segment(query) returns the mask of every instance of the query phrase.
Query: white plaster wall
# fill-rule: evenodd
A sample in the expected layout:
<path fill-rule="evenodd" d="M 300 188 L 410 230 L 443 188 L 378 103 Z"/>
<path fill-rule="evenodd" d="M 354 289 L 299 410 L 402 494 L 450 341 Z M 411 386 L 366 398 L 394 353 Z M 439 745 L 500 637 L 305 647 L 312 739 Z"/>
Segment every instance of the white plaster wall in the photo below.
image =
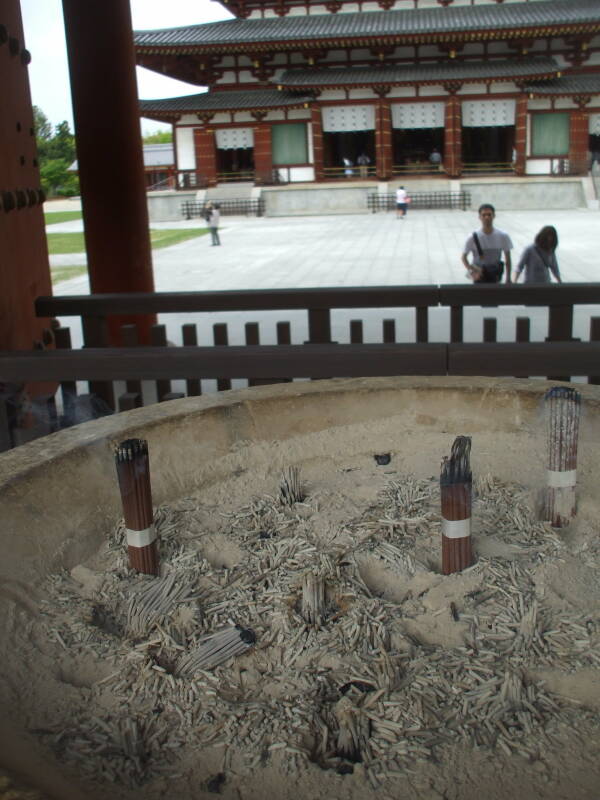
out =
<path fill-rule="evenodd" d="M 188 124 L 198 125 L 198 118 L 193 114 L 184 114 L 176 125 L 190 125 Z"/>
<path fill-rule="evenodd" d="M 290 175 L 290 182 L 310 182 L 315 180 L 315 175 L 313 167 L 291 167 L 289 171 Z"/>
<path fill-rule="evenodd" d="M 290 109 L 288 112 L 288 120 L 302 120 L 311 118 L 311 113 L 310 109 L 299 108 L 297 109 Z"/>
<path fill-rule="evenodd" d="M 462 88 L 456 93 L 460 95 L 477 94 L 486 94 L 486 83 L 464 83 Z"/>
<path fill-rule="evenodd" d="M 577 106 L 571 98 L 557 98 L 555 104 L 555 109 L 560 109 L 571 110 L 577 108 Z"/>
<path fill-rule="evenodd" d="M 250 112 L 244 111 L 235 112 L 233 116 L 235 123 L 241 122 L 248 123 L 248 122 L 252 123 L 256 122 L 252 116 Z"/>
<path fill-rule="evenodd" d="M 193 128 L 189 127 L 176 127 L 175 132 L 178 169 L 196 169 L 196 162 L 194 148 Z"/>
<path fill-rule="evenodd" d="M 519 91 L 515 84 L 512 82 L 500 82 L 496 83 L 492 83 L 490 87 L 490 93 L 511 93 Z"/>
<path fill-rule="evenodd" d="M 324 90 L 318 99 L 322 102 L 321 103 L 329 101 L 338 100 L 344 100 L 346 96 L 344 90 Z"/>
<path fill-rule="evenodd" d="M 221 78 L 216 81 L 217 85 L 218 84 L 236 83 L 236 72 L 232 70 L 226 70 Z"/>
<path fill-rule="evenodd" d="M 528 159 L 526 163 L 526 174 L 531 175 L 548 174 L 550 173 L 551 165 L 550 159 L 536 159 L 532 160 Z"/>
<path fill-rule="evenodd" d="M 227 112 L 220 113 L 216 113 L 212 120 L 210 124 L 226 124 L 231 122 L 231 114 Z"/>
<path fill-rule="evenodd" d="M 371 89 L 365 88 L 358 89 L 354 89 L 350 90 L 349 94 L 349 98 L 354 100 L 357 99 L 375 99 L 376 97 L 375 93 Z"/>
<path fill-rule="evenodd" d="M 421 86 L 419 92 L 420 97 L 436 96 L 445 95 L 446 93 L 441 85 L 429 85 L 425 86 Z M 408 90 L 412 92 L 411 95 L 403 95 L 406 96 L 416 96 L 416 90 Z M 393 93 L 390 93 L 390 95 L 395 96 L 400 96 Z"/>
<path fill-rule="evenodd" d="M 257 83 L 256 79 L 249 70 L 240 70 L 239 75 L 239 83 Z"/>
<path fill-rule="evenodd" d="M 551 107 L 551 103 L 550 99 L 542 98 L 533 98 L 528 100 L 528 110 L 549 110 Z"/>

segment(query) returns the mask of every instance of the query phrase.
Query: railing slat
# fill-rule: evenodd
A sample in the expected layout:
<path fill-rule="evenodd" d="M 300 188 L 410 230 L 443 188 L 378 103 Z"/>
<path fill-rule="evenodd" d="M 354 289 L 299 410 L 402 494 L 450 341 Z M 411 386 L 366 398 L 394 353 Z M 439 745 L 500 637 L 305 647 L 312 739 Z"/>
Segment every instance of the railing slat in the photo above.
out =
<path fill-rule="evenodd" d="M 182 340 L 184 346 L 197 346 L 197 331 L 196 324 L 188 323 L 183 325 L 182 326 Z M 202 393 L 200 380 L 196 378 L 192 378 L 186 380 L 186 391 L 188 396 L 200 396 Z"/>
<path fill-rule="evenodd" d="M 136 324 L 126 324 L 121 326 L 121 340 L 124 347 L 134 347 L 139 345 L 138 330 Z M 142 386 L 140 381 L 134 381 L 130 380 L 126 382 L 126 389 L 127 393 L 138 394 L 141 396 L 142 392 Z"/>
<path fill-rule="evenodd" d="M 223 323 L 218 323 L 213 325 L 213 337 L 214 345 L 219 347 L 224 346 L 228 346 L 228 335 L 227 324 Z M 225 391 L 231 389 L 231 380 L 222 376 L 217 379 L 217 391 Z"/>
<path fill-rule="evenodd" d="M 396 324 L 394 319 L 385 319 L 382 326 L 383 340 L 384 343 L 395 343 L 396 339 Z"/>
<path fill-rule="evenodd" d="M 350 320 L 350 340 L 351 344 L 359 344 L 363 343 L 363 324 L 362 320 Z"/>
<path fill-rule="evenodd" d="M 75 399 L 77 395 L 77 387 L 75 381 L 62 381 L 60 384 L 63 409 L 63 414 L 60 421 L 61 427 L 68 427 L 74 423 L 74 419 Z M 56 349 L 71 350 L 71 342 L 70 329 L 67 327 L 59 327 L 54 332 Z"/>
<path fill-rule="evenodd" d="M 103 314 L 100 316 L 93 316 L 93 317 L 82 315 L 82 330 L 84 347 L 106 347 L 109 341 L 107 317 Z M 115 401 L 112 383 L 92 381 L 89 385 L 89 393 L 98 398 L 111 410 L 115 410 Z"/>
<path fill-rule="evenodd" d="M 167 347 L 167 343 L 166 326 L 163 324 L 155 324 L 151 326 L 150 333 L 150 341 L 152 346 L 157 347 Z M 156 380 L 156 390 L 158 403 L 162 401 L 164 396 L 171 392 L 171 380 Z"/>

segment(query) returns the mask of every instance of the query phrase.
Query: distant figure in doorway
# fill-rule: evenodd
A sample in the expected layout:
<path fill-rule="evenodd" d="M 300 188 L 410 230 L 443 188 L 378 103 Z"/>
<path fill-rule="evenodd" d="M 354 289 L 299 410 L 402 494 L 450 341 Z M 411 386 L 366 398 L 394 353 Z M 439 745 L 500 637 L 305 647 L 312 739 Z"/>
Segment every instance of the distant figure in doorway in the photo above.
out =
<path fill-rule="evenodd" d="M 345 166 L 344 173 L 346 177 L 352 177 L 353 173 L 353 164 L 352 160 L 349 159 L 345 157 L 343 158 L 344 168 Z"/>
<path fill-rule="evenodd" d="M 442 169 L 442 157 L 438 149 L 434 147 L 432 151 L 429 156 L 429 161 L 432 165 L 440 170 Z"/>
<path fill-rule="evenodd" d="M 357 159 L 357 163 L 359 167 L 360 178 L 368 178 L 368 166 L 370 163 L 370 158 L 364 152 L 359 155 Z"/>
<path fill-rule="evenodd" d="M 533 244 L 526 247 L 523 252 L 515 270 L 514 281 L 517 282 L 521 274 L 525 272 L 524 283 L 551 283 L 551 273 L 558 283 L 562 283 L 555 253 L 558 243 L 558 237 L 556 229 L 552 226 L 545 226 L 537 234 Z"/>
<path fill-rule="evenodd" d="M 600 149 L 596 149 L 591 151 L 591 161 L 590 170 L 594 172 L 594 164 L 598 165 L 600 167 Z"/>
<path fill-rule="evenodd" d="M 503 254 L 506 266 L 506 284 L 511 282 L 511 251 L 513 244 L 508 234 L 494 227 L 495 209 L 491 204 L 482 204 L 479 208 L 479 216 L 482 226 L 480 230 L 470 235 L 465 244 L 461 258 L 473 282 L 490 283 L 500 283 L 502 279 L 504 264 L 501 259 Z M 470 252 L 472 256 L 472 263 L 469 263 L 468 256 Z"/>
<path fill-rule="evenodd" d="M 218 231 L 220 219 L 220 207 L 219 203 L 213 203 L 208 221 L 212 239 L 212 242 L 211 246 L 217 246 L 221 244 Z"/>
<path fill-rule="evenodd" d="M 396 200 L 397 218 L 406 219 L 407 208 L 409 200 L 408 195 L 406 191 L 402 185 L 396 190 Z"/>

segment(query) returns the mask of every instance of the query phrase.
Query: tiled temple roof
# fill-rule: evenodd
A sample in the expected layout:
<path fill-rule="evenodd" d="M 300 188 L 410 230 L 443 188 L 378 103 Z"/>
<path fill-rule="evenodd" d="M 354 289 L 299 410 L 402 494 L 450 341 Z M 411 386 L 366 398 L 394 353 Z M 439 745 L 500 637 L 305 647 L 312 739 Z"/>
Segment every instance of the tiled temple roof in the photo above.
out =
<path fill-rule="evenodd" d="M 258 110 L 274 108 L 291 107 L 299 107 L 308 102 L 312 102 L 314 98 L 310 95 L 279 91 L 274 88 L 268 89 L 241 91 L 227 91 L 207 92 L 186 96 L 164 99 L 140 101 L 140 110 L 143 115 L 154 114 L 179 115 L 185 113 L 194 113 L 202 111 Z"/>
<path fill-rule="evenodd" d="M 320 39 L 345 41 L 359 38 L 370 42 L 388 38 L 398 39 L 413 36 L 431 36 L 437 34 L 484 32 L 518 29 L 533 30 L 541 28 L 569 28 L 571 33 L 577 33 L 581 24 L 595 24 L 600 28 L 600 0 L 540 0 L 536 2 L 414 9 L 298 16 L 258 19 L 235 19 L 177 28 L 134 32 L 135 48 L 140 52 L 152 52 L 154 48 L 197 49 L 241 45 L 255 43 L 285 42 L 292 43 Z"/>
<path fill-rule="evenodd" d="M 366 86 L 370 85 L 430 83 L 463 80 L 511 80 L 532 77 L 555 76 L 560 69 L 552 57 L 530 57 L 493 61 L 454 61 L 447 60 L 442 63 L 389 67 L 349 67 L 345 69 L 314 68 L 310 69 L 288 70 L 278 79 L 278 84 L 286 88 L 315 88 L 339 86 Z"/>
<path fill-rule="evenodd" d="M 598 74 L 588 74 L 566 75 L 559 78 L 544 81 L 534 82 L 525 83 L 524 90 L 536 95 L 549 95 L 600 94 L 600 73 Z"/>

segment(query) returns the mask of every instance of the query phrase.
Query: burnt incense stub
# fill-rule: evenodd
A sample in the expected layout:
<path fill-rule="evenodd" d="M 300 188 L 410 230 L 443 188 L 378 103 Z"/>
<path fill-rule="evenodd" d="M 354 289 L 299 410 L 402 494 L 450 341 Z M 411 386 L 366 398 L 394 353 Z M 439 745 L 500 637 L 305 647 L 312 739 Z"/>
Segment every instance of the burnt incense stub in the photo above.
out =
<path fill-rule="evenodd" d="M 148 449 L 147 441 L 142 439 L 129 439 L 120 443 L 115 450 L 115 459 L 124 517 L 130 567 L 140 572 L 155 575 L 159 573 L 158 553 L 156 532 L 153 523 L 153 516 Z"/>
<path fill-rule="evenodd" d="M 452 445 L 450 457 L 443 457 L 440 478 L 442 529 L 442 572 L 447 575 L 468 568 L 472 563 L 471 526 L 472 479 L 470 464 L 471 437 L 458 436 Z"/>
<path fill-rule="evenodd" d="M 544 400 L 547 431 L 547 472 L 542 507 L 542 520 L 550 522 L 553 527 L 566 527 L 576 513 L 576 478 L 579 425 L 581 410 L 581 396 L 576 390 L 566 387 L 552 387 L 546 394 Z"/>

